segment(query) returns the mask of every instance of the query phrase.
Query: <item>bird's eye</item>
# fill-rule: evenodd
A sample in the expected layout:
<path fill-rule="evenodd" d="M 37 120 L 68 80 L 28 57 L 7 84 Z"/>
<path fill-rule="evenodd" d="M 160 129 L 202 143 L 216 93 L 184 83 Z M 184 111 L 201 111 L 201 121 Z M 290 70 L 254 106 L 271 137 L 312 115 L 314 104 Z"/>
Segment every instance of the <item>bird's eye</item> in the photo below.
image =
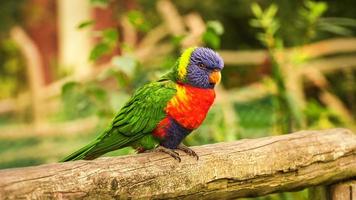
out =
<path fill-rule="evenodd" d="M 206 65 L 202 63 L 200 63 L 197 65 L 201 68 L 206 68 Z"/>

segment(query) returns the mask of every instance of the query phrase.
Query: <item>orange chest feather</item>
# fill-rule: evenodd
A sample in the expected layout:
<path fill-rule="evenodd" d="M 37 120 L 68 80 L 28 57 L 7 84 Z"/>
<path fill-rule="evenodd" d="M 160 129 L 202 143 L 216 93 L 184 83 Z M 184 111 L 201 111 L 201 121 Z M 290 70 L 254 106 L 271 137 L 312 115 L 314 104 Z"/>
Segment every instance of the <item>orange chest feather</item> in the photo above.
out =
<path fill-rule="evenodd" d="M 186 128 L 192 130 L 198 128 L 201 124 L 205 118 L 208 111 L 214 101 L 215 97 L 215 93 L 213 89 L 205 89 L 197 88 L 181 84 L 177 84 L 177 93 L 168 103 L 166 109 L 166 113 L 177 121 L 181 125 Z"/>

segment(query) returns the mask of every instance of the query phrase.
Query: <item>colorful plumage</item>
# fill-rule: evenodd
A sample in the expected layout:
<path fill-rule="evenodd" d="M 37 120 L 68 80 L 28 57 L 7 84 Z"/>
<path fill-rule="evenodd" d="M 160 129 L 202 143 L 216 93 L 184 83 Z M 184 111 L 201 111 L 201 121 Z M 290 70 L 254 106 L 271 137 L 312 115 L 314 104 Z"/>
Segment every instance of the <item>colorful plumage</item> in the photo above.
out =
<path fill-rule="evenodd" d="M 72 160 L 89 159 L 94 159 L 108 152 L 125 147 L 130 146 L 134 147 L 138 152 L 157 151 L 163 152 L 168 154 L 180 161 L 179 154 L 173 150 L 179 149 L 199 159 L 196 153 L 182 144 L 182 140 L 195 129 L 199 127 L 205 118 L 207 113 L 215 98 L 214 86 L 219 82 L 221 77 L 220 72 L 223 68 L 223 61 L 220 56 L 211 49 L 201 47 L 197 48 L 195 47 L 186 49 L 176 63 L 170 72 L 157 81 L 145 85 L 136 91 L 128 102 L 122 107 L 113 120 L 112 125 L 91 143 L 75 152 L 62 160 L 63 162 Z"/>

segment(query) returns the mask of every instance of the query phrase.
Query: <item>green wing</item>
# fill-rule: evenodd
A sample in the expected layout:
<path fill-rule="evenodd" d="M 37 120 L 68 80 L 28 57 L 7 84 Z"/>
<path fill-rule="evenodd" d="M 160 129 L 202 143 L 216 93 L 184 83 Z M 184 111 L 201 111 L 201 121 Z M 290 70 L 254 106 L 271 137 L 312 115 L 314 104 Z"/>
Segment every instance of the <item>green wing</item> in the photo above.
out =
<path fill-rule="evenodd" d="M 136 94 L 131 99 L 120 111 L 116 116 L 113 121 L 112 126 L 125 136 L 133 136 L 144 133 L 149 133 L 156 127 L 157 123 L 161 121 L 165 116 L 165 112 L 164 110 L 166 106 L 168 101 L 176 94 L 175 84 L 171 82 L 155 82 L 148 85 L 138 90 Z"/>
<path fill-rule="evenodd" d="M 110 151 L 128 146 L 133 142 L 152 132 L 160 121 L 165 118 L 166 115 L 164 110 L 168 102 L 176 93 L 175 83 L 168 80 L 163 80 L 161 81 L 155 82 L 148 84 L 137 90 L 131 98 L 121 109 L 114 118 L 111 126 L 94 141 L 81 149 L 62 160 L 63 162 L 71 160 L 90 159 L 94 159 Z"/>

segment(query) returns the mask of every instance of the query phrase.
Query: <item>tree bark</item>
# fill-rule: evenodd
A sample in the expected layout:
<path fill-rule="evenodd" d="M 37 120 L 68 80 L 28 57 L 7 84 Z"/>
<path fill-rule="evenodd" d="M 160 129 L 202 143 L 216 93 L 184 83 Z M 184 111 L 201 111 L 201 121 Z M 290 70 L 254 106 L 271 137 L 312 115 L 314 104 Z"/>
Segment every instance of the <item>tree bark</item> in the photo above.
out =
<path fill-rule="evenodd" d="M 80 161 L 57 164 L 51 164 L 34 167 L 4 170 L 0 171 L 0 199 L 90 199 L 125 199 L 129 198 L 158 199 L 172 198 L 183 199 L 231 199 L 243 197 L 259 196 L 276 192 L 297 190 L 312 186 L 332 183 L 356 176 L 356 135 L 347 129 L 331 129 L 320 131 L 302 131 L 292 134 L 254 139 L 248 139 L 232 142 L 213 144 L 193 148 L 200 156 L 199 161 L 180 152 L 182 159 L 181 163 L 162 153 L 151 153 L 111 158 L 103 158 L 91 161 Z"/>

